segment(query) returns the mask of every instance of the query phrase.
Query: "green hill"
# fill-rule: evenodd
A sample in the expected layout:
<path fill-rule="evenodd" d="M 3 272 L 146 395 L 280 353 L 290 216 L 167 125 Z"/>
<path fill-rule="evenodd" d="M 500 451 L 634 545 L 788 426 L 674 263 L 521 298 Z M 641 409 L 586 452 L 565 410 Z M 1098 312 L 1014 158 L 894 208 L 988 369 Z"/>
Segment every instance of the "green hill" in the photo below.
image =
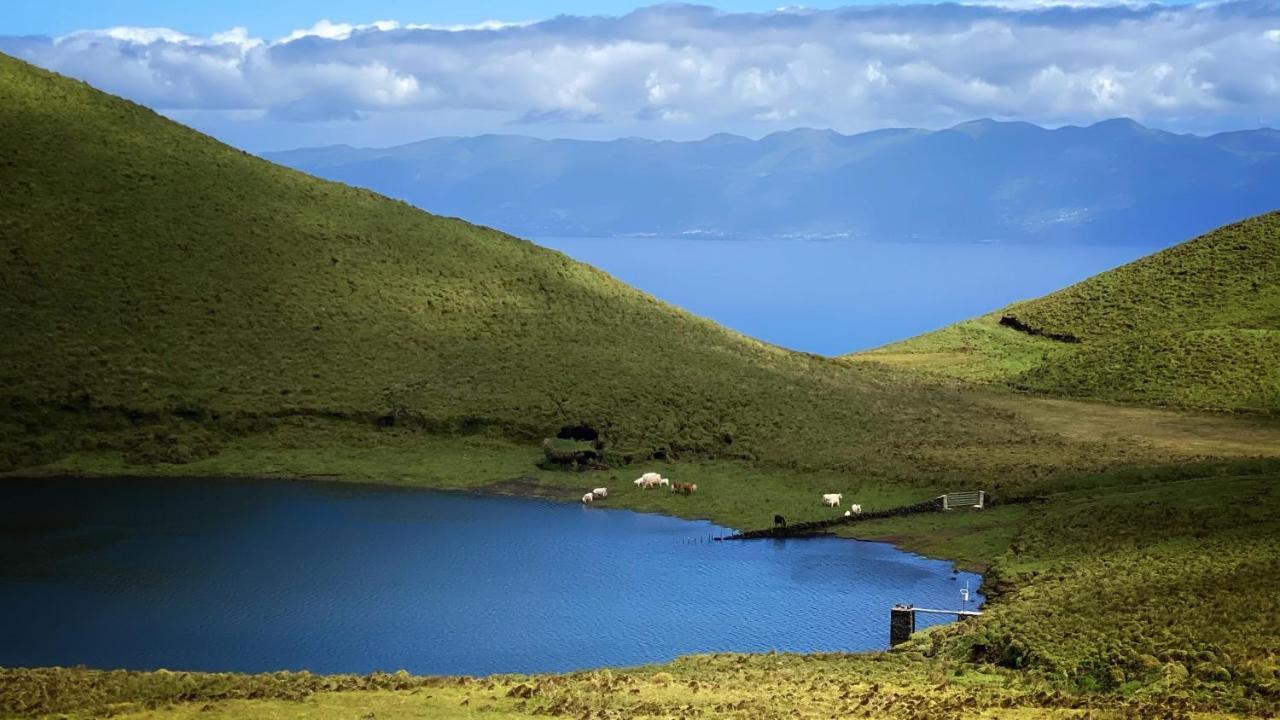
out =
<path fill-rule="evenodd" d="M 655 300 L 584 264 L 496 231 L 429 214 L 372 193 L 310 177 L 237 151 L 136 105 L 7 57 L 0 58 L 0 348 L 0 468 L 31 464 L 73 449 L 130 446 L 142 460 L 190 461 L 216 451 L 222 438 L 285 423 L 348 423 L 361 429 L 392 425 L 445 433 L 487 433 L 535 443 L 568 425 L 585 425 L 601 433 L 611 459 L 687 456 L 750 458 L 781 465 L 877 468 L 886 473 L 913 474 L 922 465 L 893 438 L 911 433 L 945 447 L 977 446 L 1022 435 L 1013 422 L 996 417 L 981 427 L 958 421 L 978 409 L 967 397 L 872 366 L 851 371 L 838 362 L 764 345 Z"/>
<path fill-rule="evenodd" d="M 1017 303 L 997 312 L 898 343 L 852 356 L 854 360 L 871 360 L 969 379 L 1001 382 L 1030 391 L 1080 397 L 1208 409 L 1280 411 L 1280 212 L 1233 224 L 1035 300 Z"/>

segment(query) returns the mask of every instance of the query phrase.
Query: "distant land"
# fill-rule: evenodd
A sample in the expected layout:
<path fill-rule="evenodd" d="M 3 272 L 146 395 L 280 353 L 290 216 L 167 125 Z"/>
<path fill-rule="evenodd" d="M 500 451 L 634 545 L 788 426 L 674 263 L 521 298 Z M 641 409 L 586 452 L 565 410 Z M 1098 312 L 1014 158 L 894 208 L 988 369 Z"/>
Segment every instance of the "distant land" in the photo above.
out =
<path fill-rule="evenodd" d="M 722 238 L 862 238 L 897 241 L 1169 244 L 1280 206 L 1280 130 L 1262 129 L 1196 136 L 1151 129 L 1125 118 L 1082 127 L 1043 128 L 1029 123 L 976 120 L 944 130 L 888 129 L 849 136 L 826 130 L 798 129 L 754 140 L 724 133 L 691 143 L 628 138 L 612 141 L 545 140 L 519 136 L 445 137 L 384 149 L 335 146 L 264 154 L 270 160 L 320 176 L 397 197 L 437 214 L 456 216 L 526 236 L 584 236 L 653 235 Z"/>

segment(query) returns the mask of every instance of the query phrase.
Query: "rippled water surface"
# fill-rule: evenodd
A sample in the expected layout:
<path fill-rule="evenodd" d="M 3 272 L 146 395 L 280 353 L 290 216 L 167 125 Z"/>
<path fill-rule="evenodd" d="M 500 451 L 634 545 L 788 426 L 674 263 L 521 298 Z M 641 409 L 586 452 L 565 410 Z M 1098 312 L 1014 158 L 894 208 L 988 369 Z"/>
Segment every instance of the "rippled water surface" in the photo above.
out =
<path fill-rule="evenodd" d="M 706 543 L 705 537 L 726 532 L 710 523 L 549 502 L 322 483 L 169 479 L 51 480 L 0 480 L 0 666 L 74 665 L 201 670 L 356 672 L 400 669 L 431 674 L 562 671 L 576 668 L 640 664 L 705 651 L 824 651 L 877 649 L 888 645 L 888 608 L 895 602 L 956 609 L 964 583 L 977 587 L 977 576 L 953 573 L 949 564 L 900 552 L 887 545 L 834 539 Z"/>

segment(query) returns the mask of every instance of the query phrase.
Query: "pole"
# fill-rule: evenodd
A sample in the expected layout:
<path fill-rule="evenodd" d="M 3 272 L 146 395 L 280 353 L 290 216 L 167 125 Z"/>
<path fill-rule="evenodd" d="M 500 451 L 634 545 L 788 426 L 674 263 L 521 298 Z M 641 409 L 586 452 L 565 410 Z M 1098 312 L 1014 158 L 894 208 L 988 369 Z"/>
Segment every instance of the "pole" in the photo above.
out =
<path fill-rule="evenodd" d="M 892 606 L 890 622 L 890 646 L 894 647 L 907 641 L 915 630 L 915 614 L 910 605 L 898 605 Z"/>

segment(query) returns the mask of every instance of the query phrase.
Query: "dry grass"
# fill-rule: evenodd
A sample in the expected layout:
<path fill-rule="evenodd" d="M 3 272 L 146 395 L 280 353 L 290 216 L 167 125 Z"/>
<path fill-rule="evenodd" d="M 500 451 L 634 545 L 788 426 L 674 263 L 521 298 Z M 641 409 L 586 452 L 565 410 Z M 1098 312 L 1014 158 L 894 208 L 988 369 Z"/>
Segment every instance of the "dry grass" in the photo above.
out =
<path fill-rule="evenodd" d="M 988 401 L 992 406 L 1015 412 L 1035 427 L 1072 440 L 1089 443 L 1106 442 L 1129 444 L 1167 455 L 1169 459 L 1217 457 L 1280 457 L 1280 417 L 1196 412 L 1050 398 L 993 395 Z"/>

